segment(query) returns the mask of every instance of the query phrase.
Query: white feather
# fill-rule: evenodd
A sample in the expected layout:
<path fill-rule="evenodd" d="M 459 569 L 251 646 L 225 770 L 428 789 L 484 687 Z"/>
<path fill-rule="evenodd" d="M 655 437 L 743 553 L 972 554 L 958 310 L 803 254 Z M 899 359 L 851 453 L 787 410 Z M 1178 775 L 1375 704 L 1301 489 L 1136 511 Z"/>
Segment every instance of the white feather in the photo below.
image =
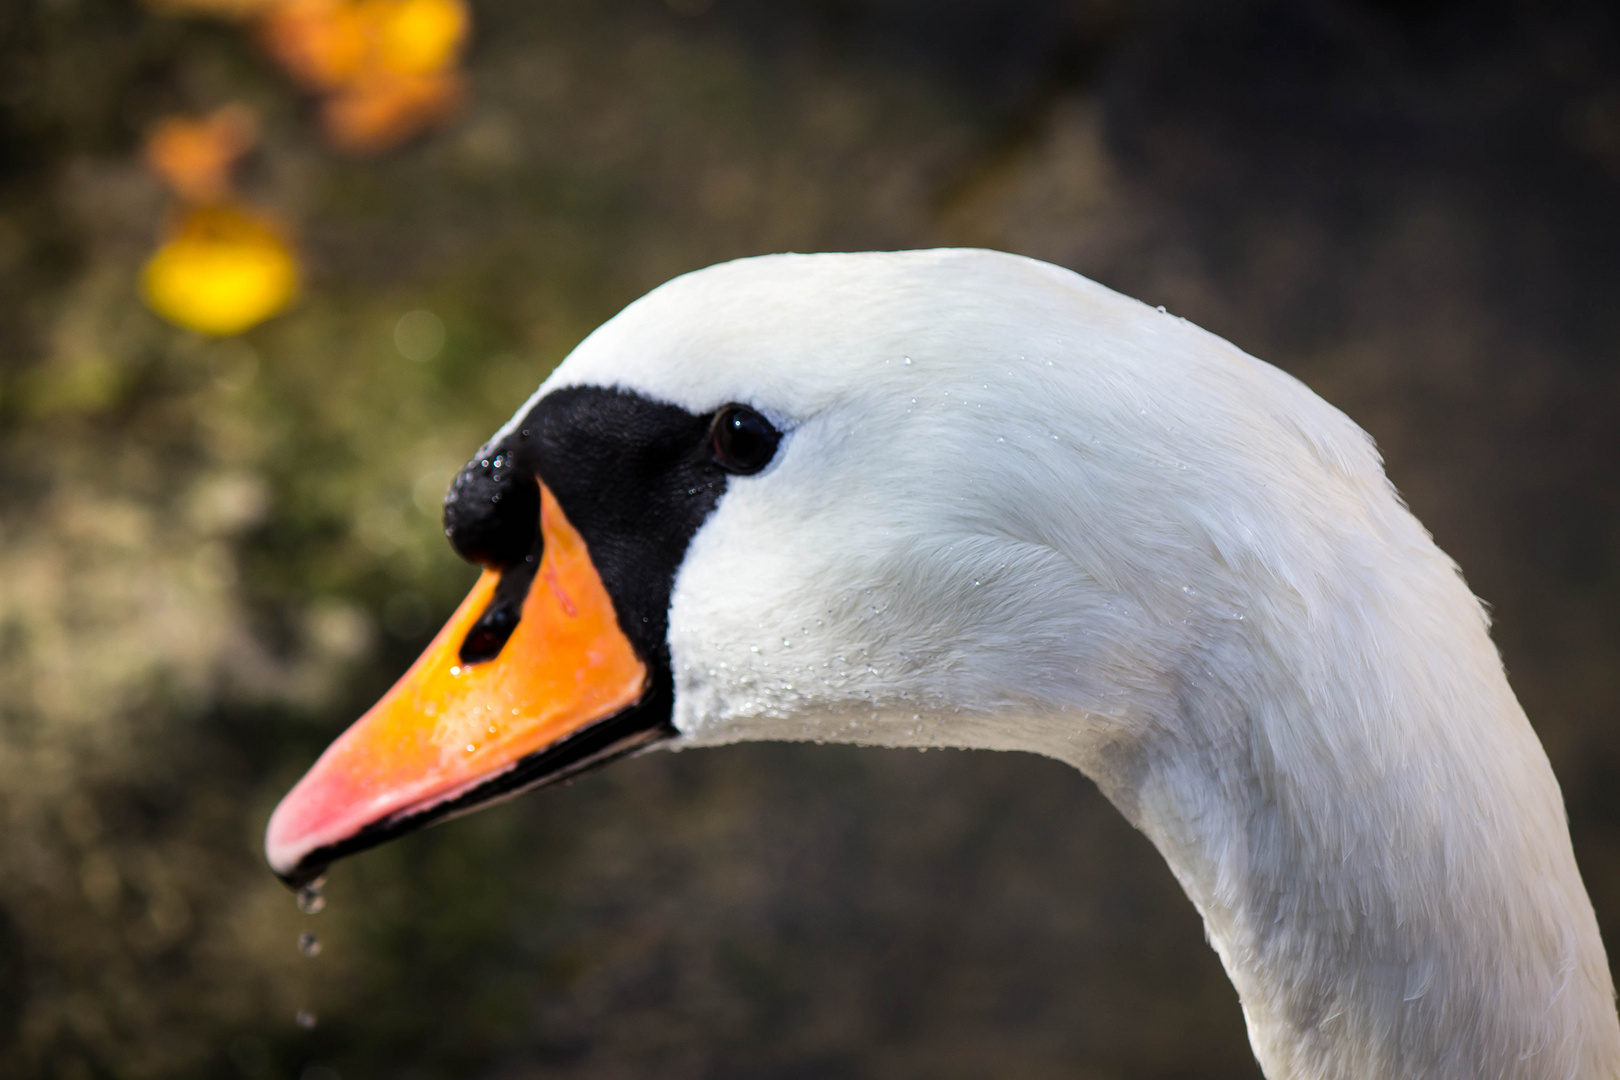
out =
<path fill-rule="evenodd" d="M 683 276 L 639 300 L 581 344 L 539 391 L 570 385 L 621 386 L 701 412 L 735 400 L 759 408 L 788 433 L 770 468 L 736 479 L 689 549 L 672 597 L 670 640 L 683 745 L 775 738 L 1032 750 L 1082 768 L 1163 853 L 1195 905 L 1241 997 L 1255 1051 L 1269 1077 L 1620 1077 L 1620 1033 L 1603 945 L 1571 852 L 1559 786 L 1506 680 L 1479 602 L 1389 485 L 1369 437 L 1299 382 L 1196 327 L 1046 263 L 980 250 L 856 255 L 785 255 L 743 260 Z"/>

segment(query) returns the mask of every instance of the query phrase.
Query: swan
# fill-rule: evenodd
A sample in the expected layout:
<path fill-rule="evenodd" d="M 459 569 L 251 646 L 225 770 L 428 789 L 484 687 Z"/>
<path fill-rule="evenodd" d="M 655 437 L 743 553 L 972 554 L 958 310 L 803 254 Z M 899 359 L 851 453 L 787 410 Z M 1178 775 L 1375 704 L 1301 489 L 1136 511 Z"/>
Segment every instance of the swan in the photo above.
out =
<path fill-rule="evenodd" d="M 446 533 L 457 551 L 486 569 L 464 603 L 400 683 L 331 746 L 274 811 L 265 836 L 270 867 L 296 885 L 346 853 L 636 751 L 771 739 L 1036 751 L 1081 769 L 1166 858 L 1239 994 L 1253 1051 L 1268 1078 L 1611 1078 L 1620 1076 L 1620 1025 L 1603 943 L 1573 856 L 1560 789 L 1491 644 L 1485 610 L 1388 482 L 1369 436 L 1298 381 L 1200 328 L 1051 264 L 988 250 L 758 256 L 696 271 L 653 290 L 586 338 L 458 476 L 446 499 Z"/>

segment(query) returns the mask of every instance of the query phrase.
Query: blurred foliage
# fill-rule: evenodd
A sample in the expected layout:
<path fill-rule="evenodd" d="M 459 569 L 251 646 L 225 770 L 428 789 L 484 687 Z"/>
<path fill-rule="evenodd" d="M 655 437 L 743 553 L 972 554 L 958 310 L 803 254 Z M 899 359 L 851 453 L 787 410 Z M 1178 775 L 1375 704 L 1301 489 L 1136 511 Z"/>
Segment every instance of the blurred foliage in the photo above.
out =
<path fill-rule="evenodd" d="M 0 8 L 0 815 L 0 1072 L 44 1077 L 1042 1076 L 1253 1076 L 1240 1015 L 1194 916 L 1155 854 L 1071 771 L 1030 757 L 769 746 L 649 757 L 385 847 L 335 869 L 327 912 L 306 918 L 260 863 L 257 841 L 270 806 L 329 739 L 400 672 L 473 579 L 439 536 L 438 501 L 451 474 L 588 329 L 667 276 L 729 257 L 769 250 L 983 244 L 1048 257 L 1201 323 L 1302 376 L 1378 437 L 1395 480 L 1498 615 L 1498 642 L 1568 794 L 1578 852 L 1611 944 L 1620 941 L 1620 385 L 1620 79 L 1616 24 L 1600 5 L 1307 3 L 994 3 L 989 0 L 481 0 L 467 59 L 471 104 L 457 125 L 370 162 L 329 156 L 314 111 L 239 30 L 108 0 L 22 0 Z M 307 292 L 295 309 L 237 339 L 212 341 L 162 324 L 140 305 L 135 281 L 161 225 L 165 195 L 139 162 L 140 137 L 167 114 L 202 115 L 231 100 L 250 104 L 263 128 L 238 182 L 252 202 L 301 225 Z M 326 943 L 314 961 L 294 947 L 308 928 Z"/>
<path fill-rule="evenodd" d="M 352 153 L 374 153 L 392 148 L 458 114 L 464 98 L 463 78 L 457 64 L 467 36 L 469 13 L 463 0 L 258 0 L 258 34 L 270 54 L 307 90 L 325 96 L 319 108 L 326 137 L 333 146 Z M 217 13 L 231 18 L 240 0 L 188 0 L 192 7 L 212 6 Z M 169 0 L 156 0 L 148 6 L 161 10 Z"/>

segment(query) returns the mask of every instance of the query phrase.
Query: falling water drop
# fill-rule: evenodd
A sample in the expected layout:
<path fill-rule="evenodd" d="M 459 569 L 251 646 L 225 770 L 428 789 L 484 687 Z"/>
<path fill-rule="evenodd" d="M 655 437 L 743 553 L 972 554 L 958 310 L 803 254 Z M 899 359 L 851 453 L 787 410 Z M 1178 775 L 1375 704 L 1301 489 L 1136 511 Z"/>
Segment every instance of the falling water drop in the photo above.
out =
<path fill-rule="evenodd" d="M 316 1026 L 318 1021 L 314 1012 L 307 1009 L 299 1009 L 295 1016 L 295 1020 L 298 1026 L 304 1030 L 313 1030 Z"/>
<path fill-rule="evenodd" d="M 322 893 L 325 878 L 318 878 L 299 888 L 297 895 L 297 904 L 300 911 L 307 915 L 317 914 L 323 910 L 325 905 L 325 899 Z"/>
<path fill-rule="evenodd" d="M 299 936 L 298 943 L 299 952 L 304 956 L 310 958 L 316 957 L 321 954 L 322 946 L 317 936 L 311 932 L 304 932 Z"/>

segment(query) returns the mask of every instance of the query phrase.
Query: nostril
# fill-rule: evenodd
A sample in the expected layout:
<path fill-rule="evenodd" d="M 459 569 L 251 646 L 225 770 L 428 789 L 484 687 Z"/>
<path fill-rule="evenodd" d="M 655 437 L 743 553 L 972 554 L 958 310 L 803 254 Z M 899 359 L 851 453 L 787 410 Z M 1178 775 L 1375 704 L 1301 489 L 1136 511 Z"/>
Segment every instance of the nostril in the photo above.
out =
<path fill-rule="evenodd" d="M 515 461 L 511 453 L 493 448 L 468 463 L 455 478 L 444 500 L 445 535 L 462 558 L 490 569 L 502 569 L 520 563 L 531 550 L 538 532 L 540 503 L 538 484 L 532 471 Z"/>
<path fill-rule="evenodd" d="M 530 590 L 541 559 L 538 540 L 526 559 L 503 569 L 493 595 L 483 613 L 470 629 L 459 648 L 459 657 L 464 664 L 479 664 L 495 658 L 501 651 L 521 620 L 525 601 Z"/>

